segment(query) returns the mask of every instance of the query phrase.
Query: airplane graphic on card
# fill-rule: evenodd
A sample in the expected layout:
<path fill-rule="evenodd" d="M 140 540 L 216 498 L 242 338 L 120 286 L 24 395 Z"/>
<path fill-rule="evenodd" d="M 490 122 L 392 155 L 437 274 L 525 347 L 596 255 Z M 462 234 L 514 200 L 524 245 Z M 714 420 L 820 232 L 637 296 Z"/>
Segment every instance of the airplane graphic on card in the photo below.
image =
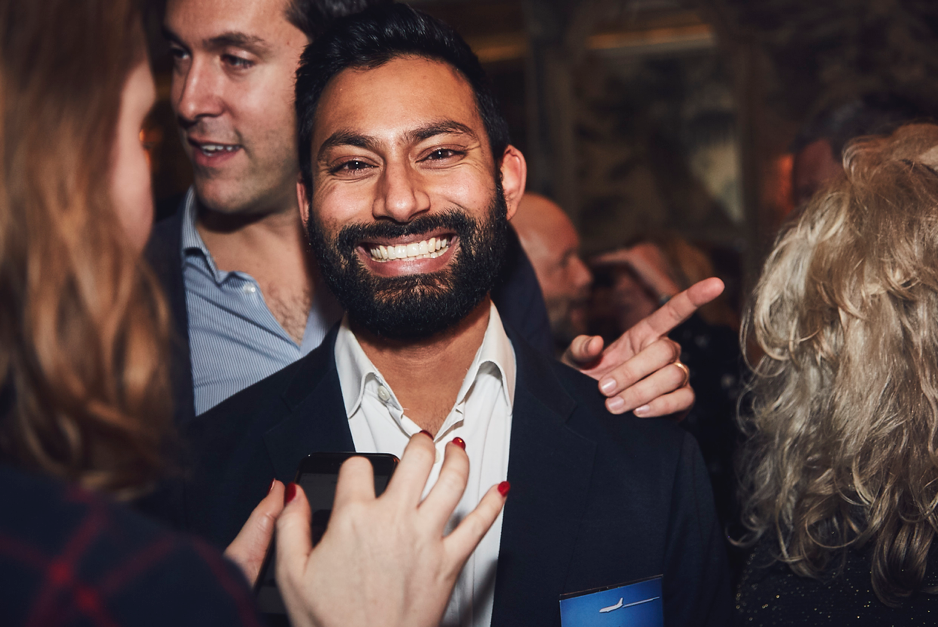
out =
<path fill-rule="evenodd" d="M 580 592 L 562 595 L 560 602 L 562 627 L 663 627 L 663 606 L 661 592 L 661 576 L 625 584 L 621 584 Z"/>

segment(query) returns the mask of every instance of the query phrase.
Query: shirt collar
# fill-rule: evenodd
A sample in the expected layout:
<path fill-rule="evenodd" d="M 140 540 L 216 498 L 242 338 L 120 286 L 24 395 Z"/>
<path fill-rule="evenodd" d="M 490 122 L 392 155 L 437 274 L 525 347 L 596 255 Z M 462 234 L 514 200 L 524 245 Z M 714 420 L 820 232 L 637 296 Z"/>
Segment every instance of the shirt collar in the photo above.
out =
<path fill-rule="evenodd" d="M 469 369 L 457 396 L 456 407 L 464 402 L 480 373 L 491 372 L 501 380 L 500 388 L 509 407 L 513 407 L 516 375 L 516 361 L 512 345 L 506 334 L 496 307 L 491 303 L 489 320 L 483 340 Z M 390 390 L 380 373 L 364 352 L 354 334 L 349 328 L 347 313 L 343 318 L 336 340 L 334 352 L 344 402 L 349 419 L 357 412 L 362 401 L 368 380 L 372 378 Z M 395 397 L 394 402 L 399 406 Z"/>
<path fill-rule="evenodd" d="M 184 200 L 181 241 L 181 250 L 183 259 L 193 255 L 201 255 L 217 283 L 222 283 L 229 273 L 219 271 L 210 252 L 204 242 L 196 227 L 197 207 L 196 198 L 194 192 L 194 187 L 190 187 Z"/>

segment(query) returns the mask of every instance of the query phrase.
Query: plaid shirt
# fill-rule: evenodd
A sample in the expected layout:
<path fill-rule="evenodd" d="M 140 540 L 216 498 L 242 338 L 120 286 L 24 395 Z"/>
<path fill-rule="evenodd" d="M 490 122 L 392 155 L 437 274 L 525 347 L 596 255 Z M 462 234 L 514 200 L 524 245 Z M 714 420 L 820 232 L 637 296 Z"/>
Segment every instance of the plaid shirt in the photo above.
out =
<path fill-rule="evenodd" d="M 249 588 L 238 568 L 202 542 L 172 533 L 104 497 L 53 479 L 31 474 L 0 464 L 0 624 L 7 626 L 77 626 L 100 627 L 148 625 L 158 626 L 261 625 Z"/>

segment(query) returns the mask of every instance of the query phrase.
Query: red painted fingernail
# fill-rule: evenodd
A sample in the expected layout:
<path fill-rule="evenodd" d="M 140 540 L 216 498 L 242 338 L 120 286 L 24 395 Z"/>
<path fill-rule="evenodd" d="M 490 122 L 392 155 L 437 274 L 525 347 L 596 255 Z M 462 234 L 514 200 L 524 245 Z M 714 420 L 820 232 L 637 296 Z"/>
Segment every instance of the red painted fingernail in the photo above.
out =
<path fill-rule="evenodd" d="M 497 487 L 498 491 L 504 498 L 508 494 L 511 487 L 509 481 L 502 481 Z"/>
<path fill-rule="evenodd" d="M 418 433 L 426 435 L 428 437 L 432 440 L 434 436 L 429 432 L 425 430 L 422 430 Z"/>
<path fill-rule="evenodd" d="M 295 498 L 297 491 L 297 487 L 295 483 L 291 482 L 286 486 L 285 495 L 285 504 L 291 502 Z"/>
<path fill-rule="evenodd" d="M 459 437 L 455 437 L 452 441 L 452 443 L 464 450 L 466 449 L 466 445 L 465 441 L 461 438 Z"/>
<path fill-rule="evenodd" d="M 276 479 L 273 479 L 270 484 L 268 489 L 268 493 L 266 494 L 270 494 L 272 491 L 276 483 Z"/>

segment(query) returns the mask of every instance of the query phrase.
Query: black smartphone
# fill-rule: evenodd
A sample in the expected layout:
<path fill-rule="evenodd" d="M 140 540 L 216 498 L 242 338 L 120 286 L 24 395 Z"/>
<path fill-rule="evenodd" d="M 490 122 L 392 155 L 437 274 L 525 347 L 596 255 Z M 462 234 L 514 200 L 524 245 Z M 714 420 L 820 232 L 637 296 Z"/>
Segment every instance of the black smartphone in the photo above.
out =
<path fill-rule="evenodd" d="M 333 506 L 339 470 L 343 462 L 354 456 L 364 457 L 370 460 L 374 470 L 375 495 L 379 496 L 383 493 L 399 461 L 397 457 L 390 454 L 345 452 L 347 453 L 315 453 L 306 457 L 299 465 L 294 482 L 302 487 L 310 504 L 312 512 L 312 539 L 314 545 L 319 542 L 325 532 Z M 255 594 L 259 609 L 267 615 L 272 624 L 286 624 L 286 610 L 275 581 L 275 542 L 272 541 L 255 584 Z"/>

